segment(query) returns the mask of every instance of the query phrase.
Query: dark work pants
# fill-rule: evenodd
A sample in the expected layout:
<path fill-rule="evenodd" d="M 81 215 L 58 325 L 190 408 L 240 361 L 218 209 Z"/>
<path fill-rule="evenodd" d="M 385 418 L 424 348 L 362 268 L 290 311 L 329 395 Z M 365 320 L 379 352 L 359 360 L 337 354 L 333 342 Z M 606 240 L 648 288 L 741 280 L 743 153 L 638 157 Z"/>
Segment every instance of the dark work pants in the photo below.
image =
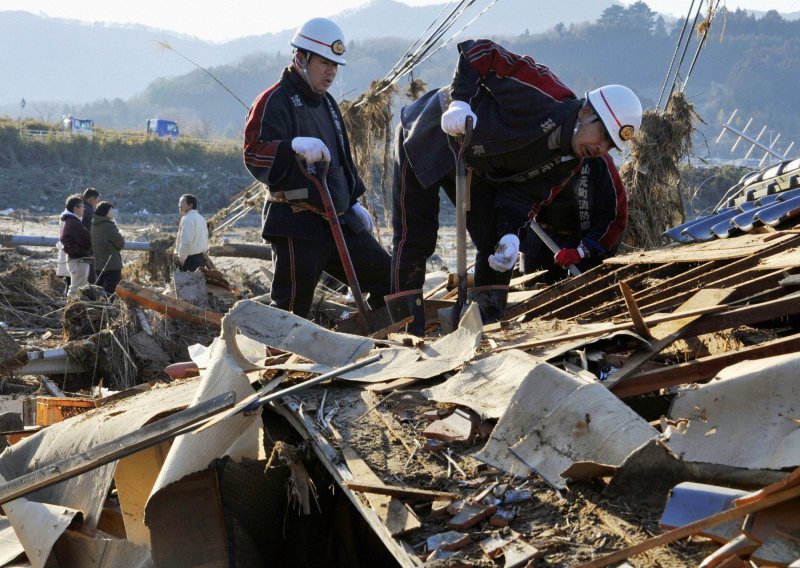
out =
<path fill-rule="evenodd" d="M 273 305 L 307 319 L 313 301 L 314 291 L 323 271 L 346 284 L 348 280 L 337 250 L 333 236 L 328 228 L 325 239 L 304 239 L 288 237 L 271 237 L 270 241 L 274 255 L 275 271 L 271 289 L 271 297 Z M 344 224 L 342 230 L 359 285 L 363 293 L 370 293 L 369 305 L 374 308 L 382 306 L 389 289 L 390 256 L 369 231 L 354 232 Z"/>
<path fill-rule="evenodd" d="M 194 271 L 202 267 L 206 267 L 205 257 L 203 253 L 198 253 L 196 254 L 187 256 L 185 262 L 181 265 L 180 270 L 183 271 Z"/>
<path fill-rule="evenodd" d="M 425 277 L 427 259 L 435 252 L 439 224 L 439 187 L 443 189 L 451 201 L 455 203 L 455 161 L 453 172 L 430 187 L 422 187 L 407 159 L 402 143 L 402 132 L 399 128 L 393 184 L 393 209 L 392 213 L 393 235 L 391 293 L 422 288 Z M 495 222 L 495 204 L 496 186 L 477 176 L 472 176 L 467 217 L 467 230 L 477 250 L 475 261 L 475 286 L 498 284 L 507 285 L 510 281 L 512 271 L 500 272 L 494 271 L 487 262 L 499 239 Z"/>
<path fill-rule="evenodd" d="M 96 281 L 98 286 L 101 286 L 108 295 L 114 294 L 116 287 L 121 279 L 121 270 L 106 270 L 99 273 Z"/>

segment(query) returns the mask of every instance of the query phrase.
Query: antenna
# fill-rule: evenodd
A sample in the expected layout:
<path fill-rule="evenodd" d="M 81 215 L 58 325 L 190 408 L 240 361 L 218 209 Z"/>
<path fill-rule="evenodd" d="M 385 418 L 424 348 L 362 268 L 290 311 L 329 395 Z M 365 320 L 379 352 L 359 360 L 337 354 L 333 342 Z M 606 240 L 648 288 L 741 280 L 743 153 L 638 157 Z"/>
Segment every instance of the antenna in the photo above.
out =
<path fill-rule="evenodd" d="M 794 141 L 790 143 L 783 153 L 778 152 L 775 147 L 781 136 L 781 132 L 776 135 L 768 146 L 761 142 L 761 138 L 767 129 L 767 125 L 763 126 L 755 138 L 746 133 L 753 121 L 750 117 L 742 130 L 736 128 L 731 124 L 739 109 L 735 109 L 726 122 L 722 125 L 722 129 L 715 142 L 719 144 L 726 131 L 732 132 L 737 138 L 730 150 L 731 152 L 735 151 L 739 143 L 743 140 L 751 144 L 744 157 L 744 161 L 748 159 L 756 147 L 765 152 L 759 163 L 759 167 L 763 167 L 769 155 L 776 158 L 780 161 L 785 161 L 789 152 L 794 147 Z"/>

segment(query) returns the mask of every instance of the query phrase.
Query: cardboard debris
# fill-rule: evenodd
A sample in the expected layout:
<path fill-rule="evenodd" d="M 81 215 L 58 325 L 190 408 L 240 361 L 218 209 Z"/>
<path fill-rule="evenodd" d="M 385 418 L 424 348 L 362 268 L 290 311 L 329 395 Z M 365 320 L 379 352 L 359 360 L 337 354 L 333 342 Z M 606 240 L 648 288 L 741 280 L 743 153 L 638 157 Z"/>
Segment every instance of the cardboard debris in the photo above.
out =
<path fill-rule="evenodd" d="M 745 361 L 722 370 L 715 379 L 704 385 L 683 391 L 674 399 L 669 418 L 680 423 L 669 428 L 665 436 L 669 447 L 686 462 L 700 462 L 756 470 L 779 470 L 800 466 L 800 426 L 791 420 L 800 412 L 800 392 L 797 388 L 797 377 L 800 372 L 800 355 L 789 354 L 753 361 Z"/>
<path fill-rule="evenodd" d="M 435 377 L 459 367 L 474 357 L 482 336 L 482 323 L 477 305 L 471 304 L 461 321 L 459 328 L 452 333 L 421 347 L 408 348 L 404 347 L 381 349 L 382 358 L 380 362 L 342 375 L 341 379 L 363 382 L 385 382 L 403 378 L 426 379 Z M 331 371 L 330 367 L 323 365 L 273 365 L 269 369 L 300 371 L 323 374 Z"/>
<path fill-rule="evenodd" d="M 620 465 L 630 453 L 657 436 L 658 432 L 599 383 L 591 383 L 543 363 L 525 377 L 506 413 L 497 424 L 488 443 L 475 457 L 498 467 L 513 475 L 524 473 L 525 469 L 519 469 L 519 462 L 538 473 L 554 487 L 565 488 L 567 479 L 563 475 L 574 462 L 593 462 L 606 465 Z"/>

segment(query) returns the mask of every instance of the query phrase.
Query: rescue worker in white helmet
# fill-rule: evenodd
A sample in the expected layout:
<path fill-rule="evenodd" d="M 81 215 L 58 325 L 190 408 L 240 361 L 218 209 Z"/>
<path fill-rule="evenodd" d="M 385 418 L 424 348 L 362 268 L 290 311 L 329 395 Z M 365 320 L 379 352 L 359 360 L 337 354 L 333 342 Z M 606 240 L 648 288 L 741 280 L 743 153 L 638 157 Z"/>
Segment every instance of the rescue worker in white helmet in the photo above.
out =
<path fill-rule="evenodd" d="M 372 234 L 373 223 L 369 213 L 357 200 L 365 193 L 365 187 L 355 168 L 348 137 L 338 105 L 328 91 L 336 76 L 339 65 L 345 65 L 345 37 L 338 25 L 326 18 L 314 18 L 300 26 L 290 42 L 294 49 L 291 63 L 283 71 L 279 81 L 260 94 L 251 106 L 244 132 L 244 164 L 253 177 L 266 185 L 268 190 L 263 212 L 262 237 L 272 245 L 275 270 L 271 290 L 272 305 L 308 318 L 317 282 L 324 271 L 343 282 L 348 282 L 318 192 L 302 171 L 296 155 L 308 164 L 324 161 L 329 163 L 327 183 L 343 232 L 360 287 L 370 294 L 369 302 L 373 308 L 383 305 L 383 298 L 388 292 L 390 257 Z"/>
<path fill-rule="evenodd" d="M 502 319 L 512 270 L 518 259 L 520 238 L 524 236 L 527 219 L 557 194 L 585 158 L 601 157 L 613 148 L 623 149 L 640 127 L 642 111 L 638 97 L 627 87 L 612 84 L 588 92 L 585 99 L 580 99 L 547 68 L 528 56 L 513 54 L 494 42 L 485 40 L 467 40 L 458 45 L 459 60 L 451 85 L 431 91 L 402 109 L 396 136 L 393 187 L 393 236 L 391 293 L 386 302 L 394 321 L 414 315 L 411 333 L 421 334 L 424 317 L 421 289 L 425 276 L 426 261 L 434 252 L 437 238 L 440 186 L 454 202 L 456 155 L 468 116 L 472 118 L 474 131 L 465 156 L 471 180 L 467 228 L 477 250 L 475 262 L 475 288 L 468 292 L 471 299 L 479 304 L 485 323 Z"/>

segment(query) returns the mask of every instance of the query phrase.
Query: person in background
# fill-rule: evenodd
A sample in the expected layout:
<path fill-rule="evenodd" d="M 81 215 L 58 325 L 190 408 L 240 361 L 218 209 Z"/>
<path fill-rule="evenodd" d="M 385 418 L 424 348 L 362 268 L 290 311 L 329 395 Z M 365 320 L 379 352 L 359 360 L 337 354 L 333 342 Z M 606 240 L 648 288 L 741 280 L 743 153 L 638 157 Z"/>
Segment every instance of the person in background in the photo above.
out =
<path fill-rule="evenodd" d="M 117 285 L 121 279 L 121 273 L 123 265 L 120 251 L 124 248 L 124 240 L 114 220 L 115 213 L 112 203 L 104 201 L 98 204 L 95 210 L 92 224 L 91 235 L 92 248 L 94 252 L 94 264 L 97 275 L 96 283 L 109 295 L 114 294 Z"/>
<path fill-rule="evenodd" d="M 424 318 L 421 287 L 424 281 L 426 261 L 434 251 L 437 239 L 440 186 L 453 201 L 455 192 L 455 156 L 470 117 L 474 130 L 466 154 L 467 167 L 471 171 L 470 208 L 467 214 L 467 229 L 477 249 L 475 264 L 475 287 L 468 295 L 479 304 L 485 324 L 503 318 L 511 273 L 518 259 L 519 247 L 530 214 L 552 199 L 580 165 L 582 159 L 602 156 L 615 147 L 621 150 L 640 128 L 642 111 L 639 99 L 628 87 L 610 84 L 590 91 L 580 99 L 548 69 L 528 56 L 514 54 L 489 39 L 466 40 L 458 45 L 459 59 L 451 85 L 429 92 L 402 110 L 396 138 L 393 186 L 392 296 L 386 300 L 394 321 L 413 314 L 412 334 L 421 331 Z"/>
<path fill-rule="evenodd" d="M 252 176 L 267 185 L 268 193 L 264 208 L 262 237 L 271 244 L 274 256 L 275 272 L 271 290 L 271 299 L 274 306 L 307 318 L 311 308 L 314 291 L 324 271 L 344 283 L 347 279 L 319 194 L 301 169 L 321 161 L 329 162 L 327 183 L 360 287 L 370 294 L 369 303 L 373 308 L 382 307 L 384 294 L 388 294 L 390 257 L 372 234 L 373 222 L 368 212 L 357 200 L 367 190 L 356 170 L 342 116 L 335 100 L 328 92 L 336 76 L 339 65 L 345 65 L 345 37 L 338 25 L 326 18 L 314 18 L 300 26 L 290 43 L 294 48 L 291 64 L 284 69 L 279 81 L 258 96 L 251 107 L 245 128 L 243 156 L 245 166 Z"/>
<path fill-rule="evenodd" d="M 179 264 L 179 271 L 193 271 L 206 266 L 205 254 L 208 248 L 208 230 L 206 221 L 197 210 L 197 198 L 191 194 L 183 194 L 179 200 L 179 209 L 181 216 L 175 247 L 175 251 Z"/>
<path fill-rule="evenodd" d="M 91 233 L 91 228 L 94 215 L 94 209 L 101 199 L 101 195 L 99 191 L 93 187 L 87 187 L 82 194 L 84 205 L 84 211 L 81 221 L 88 232 Z M 88 280 L 90 284 L 95 284 L 96 280 L 96 273 L 93 263 L 90 267 Z"/>
<path fill-rule="evenodd" d="M 82 222 L 82 216 L 84 212 L 84 204 L 82 196 L 77 193 L 66 198 L 65 209 L 61 217 L 62 224 L 60 234 L 60 240 L 68 259 L 68 268 L 70 275 L 70 283 L 67 294 L 71 296 L 75 295 L 80 288 L 88 283 L 89 272 L 92 259 L 91 235 Z"/>
<path fill-rule="evenodd" d="M 558 193 L 553 201 L 539 211 L 535 219 L 561 249 L 555 256 L 529 226 L 520 246 L 522 272 L 527 273 L 546 269 L 545 282 L 552 283 L 565 277 L 567 268 L 573 264 L 582 272 L 600 264 L 603 259 L 613 255 L 627 226 L 628 213 L 626 192 L 616 167 L 611 158 L 607 156 L 586 159 L 564 188 Z"/>

